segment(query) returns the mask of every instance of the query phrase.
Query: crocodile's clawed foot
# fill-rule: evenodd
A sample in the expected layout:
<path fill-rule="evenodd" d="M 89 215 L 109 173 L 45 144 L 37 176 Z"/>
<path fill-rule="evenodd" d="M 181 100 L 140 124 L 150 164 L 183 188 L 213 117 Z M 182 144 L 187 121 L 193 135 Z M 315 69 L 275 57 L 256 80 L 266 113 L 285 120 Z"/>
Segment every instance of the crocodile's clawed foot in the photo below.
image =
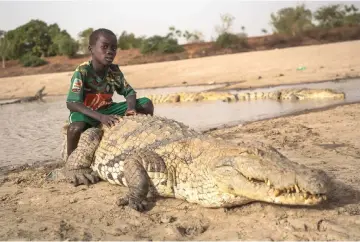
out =
<path fill-rule="evenodd" d="M 90 172 L 92 173 L 75 174 L 70 182 L 71 183 L 76 187 L 76 186 L 83 185 L 89 186 L 90 184 L 94 184 L 99 182 L 100 181 L 100 177 L 98 176 L 96 172 Z"/>
<path fill-rule="evenodd" d="M 116 203 L 118 206 L 122 206 L 123 207 L 127 205 L 131 208 L 139 212 L 142 212 L 146 210 L 147 206 L 148 205 L 146 200 L 143 200 L 126 196 L 124 197 L 119 197 Z"/>

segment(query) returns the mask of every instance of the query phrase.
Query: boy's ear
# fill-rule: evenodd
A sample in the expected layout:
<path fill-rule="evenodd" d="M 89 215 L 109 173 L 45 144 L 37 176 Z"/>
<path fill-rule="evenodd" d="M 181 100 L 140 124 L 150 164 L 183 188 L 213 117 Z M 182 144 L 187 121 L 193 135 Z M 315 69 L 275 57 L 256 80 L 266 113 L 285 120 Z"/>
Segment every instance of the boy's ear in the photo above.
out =
<path fill-rule="evenodd" d="M 92 48 L 90 44 L 88 47 L 89 52 L 92 53 Z"/>

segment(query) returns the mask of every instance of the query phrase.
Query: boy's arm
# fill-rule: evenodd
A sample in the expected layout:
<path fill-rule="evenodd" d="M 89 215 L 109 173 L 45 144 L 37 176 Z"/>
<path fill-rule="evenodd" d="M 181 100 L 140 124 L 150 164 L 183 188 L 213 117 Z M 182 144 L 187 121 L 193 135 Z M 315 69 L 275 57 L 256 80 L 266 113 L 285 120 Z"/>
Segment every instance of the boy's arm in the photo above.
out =
<path fill-rule="evenodd" d="M 136 97 L 136 92 L 132 87 L 126 80 L 122 72 L 120 70 L 120 84 L 118 88 L 116 88 L 116 92 L 120 95 L 122 95 L 125 97 L 127 104 L 128 107 L 127 108 L 125 115 L 132 115 L 136 114 L 136 108 L 135 110 L 137 95 Z"/>
<path fill-rule="evenodd" d="M 85 106 L 83 102 L 84 94 L 84 82 L 81 74 L 79 71 L 75 71 L 71 79 L 71 83 L 66 102 L 67 102 L 67 107 L 70 111 L 75 112 L 79 112 L 94 119 L 99 121 L 104 124 L 108 126 L 110 126 L 116 122 L 117 118 L 114 116 L 108 115 L 104 115 Z"/>
<path fill-rule="evenodd" d="M 126 97 L 125 97 L 127 104 L 128 108 L 127 106 L 126 114 L 136 114 L 136 108 L 135 110 L 136 102 L 136 93 L 129 95 Z"/>
<path fill-rule="evenodd" d="M 85 115 L 97 120 L 103 124 L 104 124 L 109 127 L 116 124 L 115 123 L 119 120 L 118 119 L 116 116 L 112 115 L 105 115 L 91 109 L 87 107 L 82 103 L 76 102 L 67 102 L 67 107 L 70 111 L 83 113 Z"/>

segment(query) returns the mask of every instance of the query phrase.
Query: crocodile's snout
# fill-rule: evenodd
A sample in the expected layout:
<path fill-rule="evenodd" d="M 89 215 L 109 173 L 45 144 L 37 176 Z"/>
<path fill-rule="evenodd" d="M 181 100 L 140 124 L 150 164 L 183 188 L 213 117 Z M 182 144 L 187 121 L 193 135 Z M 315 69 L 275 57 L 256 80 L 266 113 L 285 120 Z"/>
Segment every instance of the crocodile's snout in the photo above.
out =
<path fill-rule="evenodd" d="M 280 204 L 297 205 L 312 205 L 317 204 L 327 199 L 326 195 L 328 191 L 329 178 L 323 171 L 312 169 L 289 160 L 273 148 L 262 144 L 257 146 L 253 144 L 250 146 L 243 146 L 239 155 L 235 157 L 224 157 L 214 171 L 219 186 L 226 192 L 239 196 L 243 196 L 251 199 Z"/>

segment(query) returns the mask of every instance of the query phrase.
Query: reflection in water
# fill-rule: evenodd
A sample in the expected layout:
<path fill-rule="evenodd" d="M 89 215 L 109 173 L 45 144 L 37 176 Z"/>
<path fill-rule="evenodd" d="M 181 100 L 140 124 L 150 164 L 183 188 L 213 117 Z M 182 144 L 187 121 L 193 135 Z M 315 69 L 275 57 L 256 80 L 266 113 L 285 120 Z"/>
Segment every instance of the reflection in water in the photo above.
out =
<path fill-rule="evenodd" d="M 183 103 L 163 104 L 156 104 L 156 115 L 165 116 L 182 122 L 196 129 L 202 130 L 218 126 L 224 124 L 240 123 L 250 121 L 260 120 L 260 119 L 276 117 L 304 110 L 319 108 L 341 103 L 360 101 L 360 79 L 353 79 L 334 82 L 328 82 L 308 84 L 302 84 L 253 89 L 253 90 L 236 91 L 236 93 L 247 92 L 268 92 L 286 88 L 312 88 L 316 89 L 325 88 L 331 88 L 346 93 L 346 100 L 320 100 L 286 101 L 262 100 L 242 101 L 234 103 L 216 102 Z M 183 91 L 176 88 L 171 88 L 171 93 Z M 139 95 L 144 95 L 148 94 L 144 91 Z M 189 90 L 195 93 L 195 90 Z M 197 91 L 201 91 L 199 87 Z"/>
<path fill-rule="evenodd" d="M 65 104 L 65 97 L 47 99 L 47 103 L 37 103 L 19 104 L 0 106 L 0 119 L 2 126 L 0 130 L 0 166 L 15 165 L 28 163 L 41 162 L 47 160 L 59 159 L 60 155 L 60 147 L 62 140 L 60 130 L 68 116 L 68 111 Z M 332 88 L 346 93 L 346 100 L 322 100 L 296 101 L 298 102 L 285 101 L 279 102 L 270 100 L 243 101 L 234 103 L 214 102 L 164 104 L 157 104 L 155 114 L 177 120 L 186 124 L 193 128 L 202 130 L 208 128 L 225 124 L 252 121 L 279 116 L 307 109 L 318 108 L 339 103 L 360 101 L 360 79 L 354 80 L 292 86 L 296 87 L 323 88 Z M 146 90 L 138 90 L 139 96 L 143 96 L 149 93 L 171 93 L 183 91 L 201 91 L 215 87 L 213 86 L 199 86 L 195 87 L 188 87 Z M 262 91 L 270 91 L 283 88 L 290 88 L 290 86 L 265 89 Z M 124 100 L 115 94 L 115 101 Z M 262 89 L 255 89 L 251 91 L 259 91 Z"/>
<path fill-rule="evenodd" d="M 202 103 L 190 104 L 192 103 L 174 104 L 162 104 L 156 106 L 156 115 L 164 116 L 183 122 L 196 129 L 202 130 L 226 124 L 246 122 L 275 117 L 303 110 L 322 107 L 343 102 L 342 100 L 319 101 L 283 102 L 279 102 L 271 100 L 255 100 L 257 101 L 246 102 L 228 103 L 222 102 Z"/>
<path fill-rule="evenodd" d="M 267 88 L 260 88 L 252 89 L 251 92 L 256 91 L 269 92 L 282 89 L 295 88 L 306 88 L 323 89 L 325 88 L 334 89 L 341 92 L 345 92 L 346 94 L 346 101 L 348 102 L 352 102 L 358 100 L 360 100 L 360 89 L 359 85 L 360 83 L 360 79 L 356 78 L 358 79 L 346 80 L 342 80 L 330 82 L 315 83 L 305 84 L 298 84 L 282 86 L 279 86 Z M 240 91 L 237 93 L 246 92 L 250 92 L 247 90 L 245 91 Z"/>

